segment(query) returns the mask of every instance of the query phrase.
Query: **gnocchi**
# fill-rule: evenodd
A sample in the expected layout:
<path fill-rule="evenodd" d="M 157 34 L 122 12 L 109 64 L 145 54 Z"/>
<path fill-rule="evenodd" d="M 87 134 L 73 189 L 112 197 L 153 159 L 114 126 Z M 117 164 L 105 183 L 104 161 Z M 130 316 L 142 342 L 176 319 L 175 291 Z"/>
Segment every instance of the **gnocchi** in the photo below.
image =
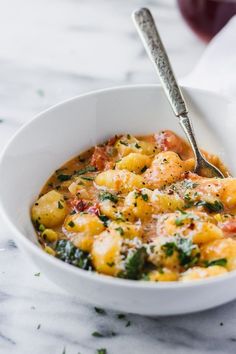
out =
<path fill-rule="evenodd" d="M 129 154 L 116 163 L 116 168 L 120 170 L 121 170 L 125 169 L 135 173 L 141 173 L 145 171 L 151 164 L 151 159 L 149 156 L 139 153 L 131 153 Z"/>
<path fill-rule="evenodd" d="M 31 216 L 41 245 L 45 252 L 79 268 L 119 278 L 157 282 L 194 281 L 225 274 L 236 269 L 236 179 L 229 177 L 228 171 L 218 157 L 203 151 L 203 154 L 223 172 L 226 178 L 222 179 L 202 177 L 194 173 L 194 158 L 190 147 L 187 142 L 169 130 L 153 135 L 136 137 L 129 134 L 113 137 L 103 144 L 94 147 L 69 161 L 52 175 L 31 208 Z"/>
<path fill-rule="evenodd" d="M 64 224 L 64 230 L 65 234 L 69 237 L 74 245 L 84 251 L 90 251 L 94 240 L 94 236 L 99 234 L 105 229 L 104 225 L 100 219 L 96 215 L 86 214 L 74 214 L 67 217 Z"/>
<path fill-rule="evenodd" d="M 119 271 L 120 252 L 122 243 L 120 233 L 113 230 L 109 232 L 105 231 L 97 236 L 93 244 L 92 250 L 91 252 L 93 264 L 96 270 L 101 273 L 109 275 L 116 275 Z"/>
<path fill-rule="evenodd" d="M 104 188 L 110 190 L 126 192 L 133 190 L 135 188 L 142 188 L 145 184 L 143 179 L 141 175 L 137 175 L 127 170 L 108 170 L 98 174 L 95 179 L 95 182 L 98 187 Z"/>
<path fill-rule="evenodd" d="M 46 227 L 53 227 L 58 225 L 63 222 L 66 215 L 66 204 L 62 194 L 54 190 L 52 190 L 47 193 L 41 196 L 34 204 L 32 208 L 32 219 L 35 223 L 42 224 Z"/>

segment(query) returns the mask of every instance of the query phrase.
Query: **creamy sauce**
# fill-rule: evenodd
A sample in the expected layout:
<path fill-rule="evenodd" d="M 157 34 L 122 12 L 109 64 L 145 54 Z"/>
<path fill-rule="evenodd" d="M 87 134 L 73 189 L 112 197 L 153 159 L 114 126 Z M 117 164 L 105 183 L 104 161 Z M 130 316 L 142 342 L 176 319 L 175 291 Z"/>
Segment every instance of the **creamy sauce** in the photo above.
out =
<path fill-rule="evenodd" d="M 221 170 L 227 178 L 221 179 L 201 177 L 193 173 L 194 163 L 192 151 L 187 143 L 171 131 L 164 131 L 154 135 L 135 137 L 128 134 L 114 137 L 100 146 L 96 146 L 69 161 L 55 172 L 46 183 L 32 209 L 32 217 L 40 243 L 45 251 L 58 258 L 80 268 L 127 279 L 154 281 L 185 281 L 199 279 L 222 274 L 234 269 L 236 265 L 236 242 L 233 238 L 236 234 L 236 180 L 230 177 L 228 171 L 218 157 L 203 151 L 207 159 Z"/>

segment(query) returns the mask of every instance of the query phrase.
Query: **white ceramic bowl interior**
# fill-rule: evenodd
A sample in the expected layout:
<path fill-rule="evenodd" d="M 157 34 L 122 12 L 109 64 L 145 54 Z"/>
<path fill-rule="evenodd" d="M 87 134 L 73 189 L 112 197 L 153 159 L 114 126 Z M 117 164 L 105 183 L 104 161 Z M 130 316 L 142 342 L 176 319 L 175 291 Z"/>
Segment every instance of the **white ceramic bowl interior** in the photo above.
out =
<path fill-rule="evenodd" d="M 202 310 L 222 304 L 236 298 L 236 273 L 232 272 L 226 275 L 201 281 L 185 283 L 160 283 L 140 282 L 118 279 L 84 271 L 64 263 L 45 253 L 38 246 L 35 233 L 30 218 L 30 206 L 37 196 L 41 188 L 49 176 L 66 161 L 92 146 L 103 141 L 114 134 L 129 133 L 136 135 L 152 133 L 165 129 L 171 129 L 182 135 L 181 131 L 161 88 L 154 86 L 146 86 L 124 87 L 105 90 L 77 97 L 56 106 L 40 114 L 17 133 L 4 150 L 0 163 L 0 197 L 2 213 L 18 244 L 32 259 L 43 273 L 56 283 L 71 293 L 90 303 L 116 310 L 149 315 L 162 315 L 186 313 Z M 215 94 L 199 90 L 183 89 L 200 145 L 207 150 L 216 152 L 230 167 L 233 174 L 236 169 L 236 160 L 233 153 L 236 146 L 236 140 L 233 133 L 234 122 L 228 113 L 228 103 L 226 99 Z"/>

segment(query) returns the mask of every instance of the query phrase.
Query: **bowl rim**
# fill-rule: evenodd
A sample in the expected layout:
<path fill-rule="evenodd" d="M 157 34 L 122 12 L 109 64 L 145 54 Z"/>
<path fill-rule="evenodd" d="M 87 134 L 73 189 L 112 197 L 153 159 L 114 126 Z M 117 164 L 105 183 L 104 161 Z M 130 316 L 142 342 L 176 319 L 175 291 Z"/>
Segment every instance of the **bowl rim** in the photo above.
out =
<path fill-rule="evenodd" d="M 236 270 L 214 277 L 198 280 L 192 280 L 185 282 L 176 281 L 160 282 L 150 282 L 143 280 L 136 281 L 136 280 L 123 279 L 81 269 L 66 263 L 48 254 L 42 250 L 40 246 L 31 241 L 12 223 L 4 206 L 0 195 L 0 213 L 9 229 L 17 240 L 21 244 L 32 254 L 53 267 L 57 267 L 67 272 L 71 272 L 76 276 L 89 279 L 101 284 L 112 285 L 110 286 L 118 287 L 148 289 L 156 290 L 188 288 L 201 286 L 205 287 L 211 284 L 215 284 L 235 277 L 236 273 Z M 162 91 L 161 85 L 157 84 L 138 84 L 136 85 L 124 85 L 111 87 L 98 90 L 89 91 L 89 92 L 74 96 L 49 107 L 33 116 L 30 120 L 23 124 L 8 141 L 4 147 L 0 155 L 0 168 L 5 155 L 13 142 L 21 132 L 37 120 L 42 119 L 46 119 L 46 114 L 55 110 L 68 103 L 88 97 L 106 94 L 110 92 L 114 92 L 145 89 L 151 89 L 155 88 Z M 181 85 L 185 92 L 197 92 L 201 93 L 224 100 L 226 104 L 230 104 L 230 99 L 222 94 L 208 90 Z"/>

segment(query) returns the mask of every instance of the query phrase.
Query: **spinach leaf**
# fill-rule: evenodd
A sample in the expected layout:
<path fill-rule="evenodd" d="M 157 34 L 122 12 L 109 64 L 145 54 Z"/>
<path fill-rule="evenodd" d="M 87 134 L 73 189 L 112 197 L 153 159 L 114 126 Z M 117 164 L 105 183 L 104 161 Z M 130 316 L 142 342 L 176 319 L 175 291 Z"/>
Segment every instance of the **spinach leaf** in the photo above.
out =
<path fill-rule="evenodd" d="M 126 261 L 125 268 L 124 278 L 136 280 L 139 280 L 141 277 L 145 266 L 147 261 L 147 257 L 148 257 L 146 249 L 143 247 L 139 248 L 134 253 L 128 257 Z"/>
<path fill-rule="evenodd" d="M 98 215 L 99 218 L 103 223 L 106 228 L 108 226 L 109 218 L 105 215 Z"/>
<path fill-rule="evenodd" d="M 118 201 L 118 197 L 116 195 L 109 192 L 100 192 L 99 196 L 99 200 L 102 201 L 109 200 L 113 202 L 113 203 L 117 203 Z"/>
<path fill-rule="evenodd" d="M 56 245 L 55 249 L 56 253 L 56 257 L 67 263 L 71 264 L 79 268 L 87 270 L 91 270 L 92 269 L 92 265 L 91 261 L 90 256 L 89 254 L 75 247 L 70 241 L 66 240 L 59 240 Z"/>
<path fill-rule="evenodd" d="M 192 266 L 197 263 L 200 257 L 200 252 L 199 254 L 197 246 L 193 244 L 191 239 L 185 238 L 178 238 L 177 243 L 177 247 L 179 254 L 179 260 L 181 265 L 185 267 L 188 267 Z"/>
<path fill-rule="evenodd" d="M 88 172 L 93 172 L 97 171 L 96 167 L 89 165 L 83 169 L 77 171 L 76 174 L 77 175 L 82 175 Z"/>
<path fill-rule="evenodd" d="M 94 179 L 94 177 L 88 176 L 81 176 L 81 179 L 89 181 L 93 181 Z"/>
<path fill-rule="evenodd" d="M 162 244 L 162 248 L 164 251 L 166 256 L 168 257 L 172 256 L 175 250 L 177 250 L 177 248 L 176 243 L 172 242 L 169 242 L 165 243 L 163 246 Z"/>
<path fill-rule="evenodd" d="M 224 206 L 223 205 L 220 201 L 216 200 L 212 203 L 205 201 L 200 201 L 195 204 L 197 206 L 203 206 L 210 212 L 220 212 L 224 210 Z"/>
<path fill-rule="evenodd" d="M 60 182 L 67 181 L 71 179 L 71 175 L 65 174 L 59 174 L 57 177 L 57 178 Z"/>
<path fill-rule="evenodd" d="M 227 259 L 225 258 L 219 258 L 221 259 L 217 259 L 212 261 L 205 261 L 206 268 L 207 267 L 208 267 L 216 265 L 225 267 L 227 264 Z"/>

